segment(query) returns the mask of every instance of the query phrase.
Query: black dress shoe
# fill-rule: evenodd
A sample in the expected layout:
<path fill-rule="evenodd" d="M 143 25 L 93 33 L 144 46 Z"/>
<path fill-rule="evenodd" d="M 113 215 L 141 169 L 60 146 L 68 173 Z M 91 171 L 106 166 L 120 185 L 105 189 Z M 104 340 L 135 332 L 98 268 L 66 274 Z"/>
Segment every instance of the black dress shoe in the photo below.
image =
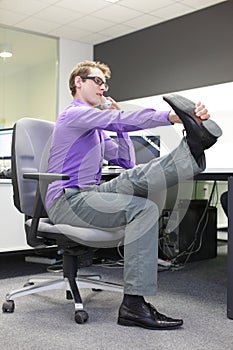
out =
<path fill-rule="evenodd" d="M 154 306 L 148 303 L 144 303 L 140 308 L 136 309 L 132 309 L 128 307 L 123 304 L 120 306 L 118 320 L 118 325 L 129 326 L 136 326 L 148 329 L 157 330 L 163 330 L 176 329 L 183 325 L 183 320 L 179 319 L 173 319 L 162 314 L 157 311 Z"/>
<path fill-rule="evenodd" d="M 216 143 L 218 137 L 222 136 L 222 131 L 220 127 L 213 121 L 209 119 L 203 121 L 195 116 L 195 103 L 188 99 L 182 96 L 175 94 L 171 94 L 163 97 L 163 98 L 172 108 L 179 117 L 183 124 L 187 134 L 187 142 L 189 146 L 191 152 L 196 160 L 198 160 L 205 150 L 209 148 Z"/>

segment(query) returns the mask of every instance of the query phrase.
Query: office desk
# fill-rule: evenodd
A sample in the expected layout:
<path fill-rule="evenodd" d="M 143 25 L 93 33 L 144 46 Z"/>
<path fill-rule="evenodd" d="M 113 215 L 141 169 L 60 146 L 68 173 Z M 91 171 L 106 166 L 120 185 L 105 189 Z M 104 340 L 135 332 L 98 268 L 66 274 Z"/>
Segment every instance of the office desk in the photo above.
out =
<path fill-rule="evenodd" d="M 224 169 L 206 169 L 205 171 L 194 177 L 194 180 L 207 181 L 228 181 L 228 212 L 232 214 L 228 214 L 228 245 L 227 268 L 227 316 L 229 319 L 233 319 L 233 168 Z M 106 167 L 103 171 L 103 178 L 108 180 L 119 175 L 125 169 L 120 169 L 113 167 Z"/>
<path fill-rule="evenodd" d="M 0 179 L 0 186 L 1 196 L 0 200 L 1 220 L 0 225 L 1 229 L 0 242 L 0 254 L 8 252 L 32 250 L 33 248 L 28 245 L 26 241 L 26 235 L 24 229 L 24 217 L 15 207 L 13 201 L 13 189 L 12 184 L 10 179 Z"/>
<path fill-rule="evenodd" d="M 110 177 L 112 178 L 117 176 L 121 174 L 120 173 L 125 171 L 127 169 L 120 168 L 122 167 L 114 166 L 104 166 L 102 169 L 102 176 L 104 179 L 109 176 Z"/>
<path fill-rule="evenodd" d="M 195 180 L 208 181 L 228 181 L 228 180 L 232 175 L 233 177 L 233 169 L 208 169 L 203 172 L 199 174 L 194 177 Z M 225 170 L 227 171 L 224 171 Z"/>

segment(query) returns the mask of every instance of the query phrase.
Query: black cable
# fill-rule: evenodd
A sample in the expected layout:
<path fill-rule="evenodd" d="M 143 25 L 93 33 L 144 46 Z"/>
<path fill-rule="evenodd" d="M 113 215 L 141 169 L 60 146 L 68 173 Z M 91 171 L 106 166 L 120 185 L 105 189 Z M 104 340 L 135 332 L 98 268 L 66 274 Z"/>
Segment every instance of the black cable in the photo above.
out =
<path fill-rule="evenodd" d="M 203 240 L 204 231 L 205 231 L 209 216 L 208 211 L 208 209 L 212 200 L 216 186 L 216 181 L 214 181 L 214 182 L 209 199 L 207 203 L 200 219 L 197 225 L 197 227 L 194 234 L 194 238 L 193 240 L 186 249 L 177 255 L 175 257 L 171 258 L 173 253 L 170 249 L 169 245 L 166 245 L 166 250 L 171 253 L 165 255 L 164 248 L 161 247 L 161 241 L 164 240 L 164 236 L 159 239 L 159 247 L 161 250 L 164 256 L 166 256 L 171 262 L 171 268 L 174 269 L 183 268 L 186 264 L 190 258 L 191 255 L 199 251 L 201 248 Z M 201 232 L 200 233 L 199 238 L 199 242 L 198 246 L 194 251 L 195 245 L 196 241 L 197 242 L 200 226 L 204 219 L 205 217 L 205 222 Z M 184 263 L 183 264 L 179 264 L 177 260 L 184 255 L 188 255 L 187 256 Z M 160 229 L 163 230 L 163 228 Z"/>

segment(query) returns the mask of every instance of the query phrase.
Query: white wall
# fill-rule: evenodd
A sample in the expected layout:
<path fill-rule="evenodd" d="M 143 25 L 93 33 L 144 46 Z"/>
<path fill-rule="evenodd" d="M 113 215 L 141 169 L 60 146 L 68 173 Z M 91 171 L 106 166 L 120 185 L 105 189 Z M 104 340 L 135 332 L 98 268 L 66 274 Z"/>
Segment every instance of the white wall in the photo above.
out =
<path fill-rule="evenodd" d="M 215 145 L 205 152 L 207 161 L 207 170 L 210 169 L 229 169 L 233 170 L 233 106 L 232 102 L 233 94 L 233 82 L 183 91 L 176 92 L 196 102 L 200 101 L 206 105 L 211 115 L 212 120 L 216 121 L 223 131 L 223 134 Z M 174 127 L 162 127 L 153 129 L 154 134 L 161 135 L 162 148 L 161 153 L 161 156 L 174 148 L 179 142 L 182 135 L 182 131 L 183 127 L 179 125 L 174 125 Z M 169 110 L 170 106 L 162 99 L 162 95 L 157 95 L 128 101 L 120 103 L 122 108 L 128 109 L 128 110 L 132 108 L 137 109 L 141 107 L 152 107 L 161 110 Z"/>
<path fill-rule="evenodd" d="M 72 97 L 69 88 L 68 82 L 70 73 L 76 64 L 82 61 L 87 60 L 93 60 L 93 45 L 81 43 L 75 41 L 63 39 L 61 38 L 59 41 L 59 62 L 58 97 L 58 113 L 62 111 L 72 100 Z"/>

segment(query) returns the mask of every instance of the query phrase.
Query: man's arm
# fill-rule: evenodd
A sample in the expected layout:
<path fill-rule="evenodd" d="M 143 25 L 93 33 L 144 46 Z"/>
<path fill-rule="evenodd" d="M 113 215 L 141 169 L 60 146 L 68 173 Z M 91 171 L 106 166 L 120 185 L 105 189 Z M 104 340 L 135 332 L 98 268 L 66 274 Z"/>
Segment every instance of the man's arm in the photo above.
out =
<path fill-rule="evenodd" d="M 133 144 L 128 134 L 129 133 L 122 133 L 118 132 L 117 135 L 117 140 L 114 140 L 110 137 L 103 133 L 105 138 L 104 140 L 105 142 L 105 149 L 104 158 L 112 164 L 120 166 L 126 169 L 127 169 L 131 168 L 135 166 L 135 153 Z"/>

